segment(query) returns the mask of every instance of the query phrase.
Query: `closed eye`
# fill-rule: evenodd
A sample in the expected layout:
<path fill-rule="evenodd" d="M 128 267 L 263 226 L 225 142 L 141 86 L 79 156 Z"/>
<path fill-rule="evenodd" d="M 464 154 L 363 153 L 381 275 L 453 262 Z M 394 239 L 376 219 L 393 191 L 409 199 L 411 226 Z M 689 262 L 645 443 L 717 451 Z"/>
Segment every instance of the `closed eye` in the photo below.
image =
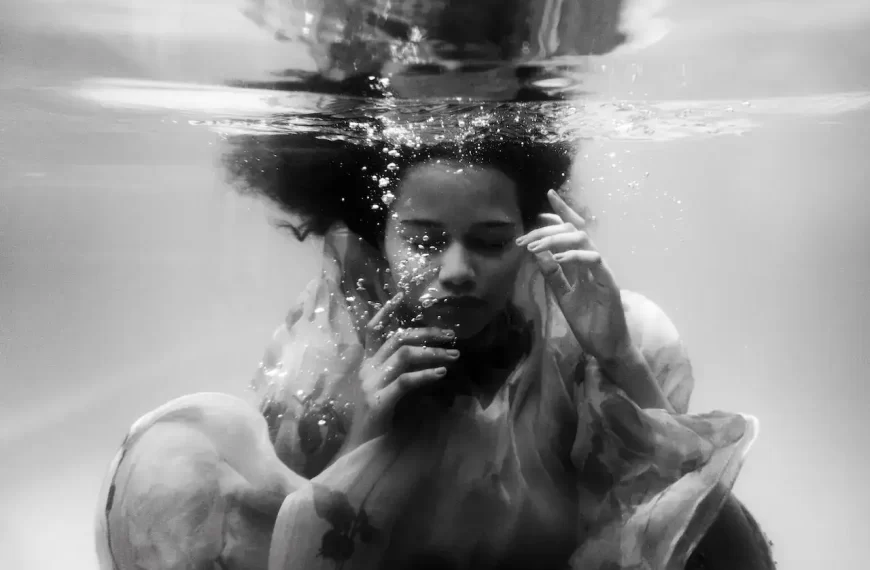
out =
<path fill-rule="evenodd" d="M 508 238 L 500 238 L 496 239 L 490 238 L 470 238 L 467 243 L 470 249 L 472 249 L 487 253 L 500 253 L 513 243 L 514 239 L 512 237 Z"/>
<path fill-rule="evenodd" d="M 435 251 L 443 249 L 447 241 L 443 239 L 435 239 L 431 238 L 427 239 L 419 238 L 413 238 L 408 242 L 415 250 L 422 251 L 424 250 L 429 251 Z"/>

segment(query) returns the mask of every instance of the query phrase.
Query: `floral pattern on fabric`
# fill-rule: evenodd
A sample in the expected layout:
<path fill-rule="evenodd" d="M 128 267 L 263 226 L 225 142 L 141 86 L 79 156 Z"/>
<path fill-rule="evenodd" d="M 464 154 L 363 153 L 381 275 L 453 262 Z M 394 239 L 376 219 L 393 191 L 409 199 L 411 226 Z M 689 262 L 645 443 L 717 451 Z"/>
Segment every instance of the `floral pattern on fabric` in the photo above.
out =
<path fill-rule="evenodd" d="M 362 347 L 353 334 L 342 334 L 342 330 L 352 330 L 344 306 L 344 297 L 336 283 L 328 279 L 321 279 L 309 286 L 299 306 L 287 317 L 286 322 L 275 334 L 253 383 L 261 398 L 259 406 L 267 421 L 276 452 L 288 466 L 306 477 L 313 476 L 322 470 L 340 449 L 352 417 L 351 403 L 355 394 L 353 381 L 362 356 Z M 335 327 L 335 322 L 345 318 L 344 326 Z"/>
<path fill-rule="evenodd" d="M 311 282 L 273 336 L 251 385 L 257 399 L 256 404 L 267 419 L 271 437 L 278 455 L 292 470 L 310 478 L 324 469 L 341 447 L 353 415 L 352 404 L 357 396 L 356 373 L 364 355 L 360 334 L 372 311 L 377 310 L 386 299 L 382 266 L 372 261 L 371 249 L 349 231 L 333 231 L 324 242 L 324 265 L 321 276 Z"/>
<path fill-rule="evenodd" d="M 572 559 L 572 568 L 681 569 L 725 500 L 757 428 L 755 419 L 719 412 L 700 415 L 673 415 L 661 410 L 641 410 L 619 390 L 612 386 L 593 361 L 586 370 L 586 381 L 578 398 L 581 419 L 571 459 L 578 468 L 580 535 L 578 539 L 579 546 Z"/>

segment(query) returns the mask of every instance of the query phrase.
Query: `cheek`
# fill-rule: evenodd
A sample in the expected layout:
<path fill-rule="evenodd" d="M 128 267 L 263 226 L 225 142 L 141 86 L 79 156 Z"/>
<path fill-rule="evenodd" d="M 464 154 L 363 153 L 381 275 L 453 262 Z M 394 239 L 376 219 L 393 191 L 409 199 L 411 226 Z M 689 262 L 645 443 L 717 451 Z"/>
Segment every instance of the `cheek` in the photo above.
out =
<path fill-rule="evenodd" d="M 429 256 L 415 250 L 399 238 L 387 238 L 384 250 L 390 270 L 392 283 L 398 290 L 412 290 L 424 281 L 428 272 L 426 270 L 429 266 Z"/>
<path fill-rule="evenodd" d="M 478 277 L 482 285 L 486 288 L 488 296 L 506 297 L 513 289 L 516 276 L 520 269 L 524 256 L 524 251 L 520 248 L 515 248 L 501 257 L 484 261 L 480 266 Z"/>

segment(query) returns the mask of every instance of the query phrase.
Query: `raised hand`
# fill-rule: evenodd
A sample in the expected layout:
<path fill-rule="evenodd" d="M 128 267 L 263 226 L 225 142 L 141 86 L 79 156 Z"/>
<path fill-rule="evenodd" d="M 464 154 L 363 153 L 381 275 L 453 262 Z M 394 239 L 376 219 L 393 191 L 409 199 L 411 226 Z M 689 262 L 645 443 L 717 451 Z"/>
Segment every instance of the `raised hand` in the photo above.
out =
<path fill-rule="evenodd" d="M 619 289 L 611 273 L 585 231 L 586 221 L 567 205 L 553 190 L 547 196 L 556 214 L 544 214 L 540 216 L 541 227 L 528 233 L 517 240 L 518 245 L 525 246 L 533 253 L 573 332 L 584 351 L 601 361 L 607 362 L 620 357 L 631 345 Z"/>
<path fill-rule="evenodd" d="M 406 394 L 442 379 L 447 373 L 446 366 L 458 359 L 460 351 L 443 347 L 455 341 L 455 334 L 451 331 L 432 327 L 396 329 L 392 324 L 394 316 L 402 301 L 403 293 L 400 292 L 383 306 L 367 325 L 365 343 L 366 357 L 361 366 L 359 374 L 362 396 L 357 404 L 348 446 L 353 448 L 388 431 L 396 404 Z"/>

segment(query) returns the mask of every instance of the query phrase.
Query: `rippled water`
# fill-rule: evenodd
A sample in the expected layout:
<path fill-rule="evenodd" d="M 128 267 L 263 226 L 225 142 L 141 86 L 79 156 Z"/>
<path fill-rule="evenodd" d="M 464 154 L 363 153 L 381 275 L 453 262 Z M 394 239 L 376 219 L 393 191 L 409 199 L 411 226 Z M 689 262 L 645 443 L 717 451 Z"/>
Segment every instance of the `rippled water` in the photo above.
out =
<path fill-rule="evenodd" d="M 171 112 L 194 126 L 202 126 L 224 134 L 262 134 L 308 133 L 319 138 L 364 142 L 378 141 L 402 145 L 425 144 L 443 140 L 484 140 L 488 137 L 525 135 L 547 142 L 573 141 L 586 139 L 664 141 L 693 137 L 745 134 L 761 126 L 765 118 L 788 117 L 819 120 L 870 108 L 870 92 L 848 92 L 811 96 L 756 99 L 643 101 L 639 100 L 604 100 L 596 95 L 576 96 L 568 100 L 515 102 L 476 100 L 472 97 L 413 99 L 353 97 L 306 92 L 287 92 L 263 89 L 121 80 L 96 79 L 74 86 L 75 95 L 111 108 Z M 372 83 L 381 81 L 372 76 Z"/>
<path fill-rule="evenodd" d="M 870 11 L 862 2 L 755 2 L 633 3 L 631 42 L 606 56 L 569 55 L 543 68 L 532 60 L 500 69 L 481 51 L 464 70 L 441 52 L 437 66 L 407 68 L 313 82 L 310 74 L 325 63 L 306 53 L 288 27 L 275 42 L 279 19 L 253 25 L 232 2 L 11 1 L 0 9 L 0 271 L 0 454 L 0 568 L 94 568 L 91 536 L 93 505 L 103 470 L 132 419 L 176 395 L 202 390 L 244 391 L 269 336 L 317 265 L 312 248 L 300 246 L 268 224 L 278 213 L 233 193 L 220 163 L 229 138 L 243 133 L 267 137 L 289 133 L 399 146 L 446 137 L 479 138 L 531 129 L 542 140 L 580 139 L 576 194 L 599 218 L 594 237 L 624 287 L 647 293 L 670 314 L 689 345 L 698 378 L 694 410 L 732 409 L 758 415 L 763 429 L 736 488 L 775 543 L 780 568 L 863 567 L 867 559 L 870 466 L 861 453 L 867 446 L 867 349 L 870 338 L 870 163 L 865 159 L 870 145 Z"/>

